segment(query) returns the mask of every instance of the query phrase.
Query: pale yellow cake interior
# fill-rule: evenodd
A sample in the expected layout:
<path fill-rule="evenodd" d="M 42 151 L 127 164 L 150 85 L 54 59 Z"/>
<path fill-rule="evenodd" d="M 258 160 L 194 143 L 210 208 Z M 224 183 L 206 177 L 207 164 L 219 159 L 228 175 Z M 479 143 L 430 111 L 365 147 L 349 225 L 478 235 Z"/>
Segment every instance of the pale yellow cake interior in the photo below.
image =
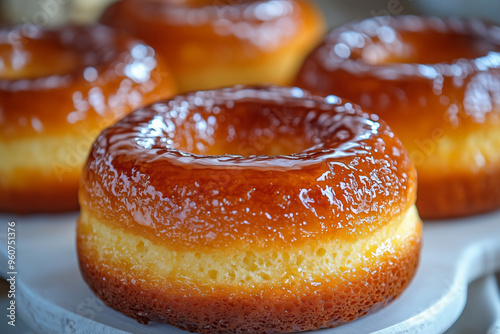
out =
<path fill-rule="evenodd" d="M 321 240 L 314 239 L 307 243 L 296 247 L 292 245 L 285 249 L 270 246 L 265 249 L 255 249 L 238 245 L 227 249 L 195 250 L 182 250 L 172 249 L 97 219 L 83 207 L 79 222 L 80 250 L 98 260 L 121 268 L 142 277 L 148 276 L 147 280 L 160 281 L 167 277 L 180 278 L 192 281 L 222 284 L 254 284 L 270 282 L 287 282 L 297 280 L 311 280 L 331 277 L 344 278 L 374 270 L 378 263 L 384 262 L 386 256 L 401 253 L 421 231 L 421 221 L 414 205 L 409 210 L 372 233 L 353 242 L 333 239 L 329 240 L 325 237 Z"/>

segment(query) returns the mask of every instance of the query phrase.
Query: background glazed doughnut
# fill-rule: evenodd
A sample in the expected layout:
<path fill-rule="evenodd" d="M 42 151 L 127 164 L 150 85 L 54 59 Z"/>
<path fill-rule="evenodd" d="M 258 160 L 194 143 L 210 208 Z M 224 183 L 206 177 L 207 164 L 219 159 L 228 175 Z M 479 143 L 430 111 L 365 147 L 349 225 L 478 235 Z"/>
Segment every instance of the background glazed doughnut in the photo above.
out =
<path fill-rule="evenodd" d="M 146 41 L 166 59 L 174 72 L 179 88 L 182 92 L 241 84 L 256 84 L 261 83 L 290 84 L 307 53 L 319 42 L 324 30 L 324 20 L 315 5 L 307 0 L 283 0 L 273 1 L 245 0 L 235 1 L 223 0 L 215 2 L 211 0 L 169 0 L 165 1 L 147 0 L 124 0 L 112 4 L 103 15 L 101 22 L 127 31 Z"/>
<path fill-rule="evenodd" d="M 403 142 L 418 170 L 418 193 L 417 206 L 423 218 L 442 218 L 475 214 L 500 207 L 500 27 L 489 26 L 475 20 L 442 19 L 431 17 L 402 16 L 370 19 L 341 27 L 332 31 L 321 45 L 308 56 L 300 71 L 296 84 L 320 95 L 336 94 L 351 99 L 386 120 Z"/>
<path fill-rule="evenodd" d="M 82 167 L 92 143 L 102 129 L 133 109 L 157 99 L 169 97 L 174 93 L 174 85 L 167 68 L 154 55 L 154 51 L 143 43 L 103 26 L 88 27 L 68 27 L 61 30 L 45 30 L 35 27 L 25 28 L 17 27 L 0 29 L 0 154 L 3 158 L 0 167 L 0 211 L 33 212 L 54 212 L 78 208 L 77 190 Z"/>
<path fill-rule="evenodd" d="M 95 142 L 84 170 L 79 195 L 82 210 L 78 224 L 77 246 L 81 271 L 86 282 L 105 303 L 140 322 L 162 321 L 184 329 L 203 333 L 238 332 L 281 332 L 302 331 L 339 325 L 376 310 L 399 295 L 414 275 L 419 257 L 421 222 L 414 205 L 416 196 L 415 171 L 401 143 L 375 115 L 370 119 L 357 106 L 333 96 L 323 99 L 297 88 L 236 88 L 192 93 L 139 109 L 103 132 Z"/>

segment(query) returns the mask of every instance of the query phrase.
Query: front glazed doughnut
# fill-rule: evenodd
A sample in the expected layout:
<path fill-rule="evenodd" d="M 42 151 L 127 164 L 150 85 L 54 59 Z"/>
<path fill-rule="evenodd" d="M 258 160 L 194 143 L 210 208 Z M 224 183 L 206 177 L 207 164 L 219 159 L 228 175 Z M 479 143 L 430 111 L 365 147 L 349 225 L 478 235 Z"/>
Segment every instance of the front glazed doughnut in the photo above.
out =
<path fill-rule="evenodd" d="M 375 18 L 344 26 L 332 31 L 325 40 L 306 60 L 298 76 L 296 84 L 319 95 L 337 94 L 352 100 L 383 118 L 401 139 L 418 170 L 418 195 L 417 206 L 423 218 L 443 218 L 475 214 L 500 207 L 500 27 L 489 26 L 479 21 L 402 16 Z"/>
<path fill-rule="evenodd" d="M 288 84 L 292 81 L 305 57 L 320 40 L 324 31 L 324 20 L 316 6 L 308 0 L 163 0 L 121 0 L 111 5 L 103 15 L 101 22 L 128 31 L 144 40 L 166 59 L 174 72 L 179 88 L 182 92 L 223 87 L 238 84 L 257 84 L 261 83 Z"/>
<path fill-rule="evenodd" d="M 333 96 L 323 99 L 297 88 L 235 88 L 192 93 L 139 109 L 103 132 L 95 142 L 84 170 L 79 196 L 82 211 L 78 222 L 77 245 L 81 271 L 86 282 L 106 304 L 142 323 L 162 321 L 190 331 L 203 333 L 292 332 L 337 326 L 374 311 L 397 297 L 413 277 L 419 258 L 421 223 L 414 205 L 416 196 L 415 171 L 402 145 L 387 126 L 375 116 L 368 118 L 359 107 Z"/>
<path fill-rule="evenodd" d="M 0 211 L 31 212 L 53 212 L 78 209 L 77 189 L 82 168 L 92 143 L 103 128 L 140 106 L 170 96 L 174 93 L 173 80 L 166 67 L 156 58 L 152 49 L 143 43 L 104 26 L 84 27 L 69 27 L 58 30 L 24 26 L 0 29 L 0 155 L 2 159 L 0 166 Z"/>

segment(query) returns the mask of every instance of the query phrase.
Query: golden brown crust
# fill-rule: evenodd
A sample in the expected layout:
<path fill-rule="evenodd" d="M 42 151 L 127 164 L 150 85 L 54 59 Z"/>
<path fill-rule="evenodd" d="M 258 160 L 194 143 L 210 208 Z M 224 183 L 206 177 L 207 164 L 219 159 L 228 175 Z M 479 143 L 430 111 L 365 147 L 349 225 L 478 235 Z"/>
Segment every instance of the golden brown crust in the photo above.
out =
<path fill-rule="evenodd" d="M 0 169 L 0 210 L 24 213 L 33 212 L 52 212 L 77 209 L 77 191 L 80 171 L 92 142 L 103 128 L 140 106 L 161 98 L 167 98 L 174 93 L 174 85 L 167 68 L 155 55 L 151 48 L 123 33 L 114 31 L 107 27 L 97 25 L 92 27 L 67 27 L 63 30 L 19 27 L 0 29 L 0 60 L 4 65 L 0 70 L 0 150 L 6 159 Z M 15 52 L 24 55 L 27 60 L 22 66 L 10 62 Z"/>
<path fill-rule="evenodd" d="M 125 0 L 112 4 L 103 15 L 101 22 L 122 29 L 135 35 L 149 43 L 171 66 L 181 92 L 224 87 L 239 84 L 256 84 L 267 83 L 283 85 L 290 83 L 307 53 L 315 46 L 323 34 L 325 26 L 322 15 L 314 3 L 307 0 L 253 1 L 147 1 Z"/>
<path fill-rule="evenodd" d="M 100 299 L 108 305 L 141 323 L 152 321 L 161 321 L 192 332 L 207 333 L 281 333 L 303 331 L 337 326 L 376 311 L 400 295 L 412 278 L 418 265 L 421 229 L 419 228 L 413 237 L 395 252 L 372 263 L 368 271 L 359 270 L 356 277 L 346 276 L 342 278 L 329 277 L 311 282 L 297 282 L 281 285 L 258 285 L 254 287 L 234 287 L 230 286 L 212 287 L 166 279 L 158 282 L 149 282 L 93 256 L 94 252 L 84 247 L 85 243 L 79 239 L 78 248 L 80 267 L 85 280 Z"/>

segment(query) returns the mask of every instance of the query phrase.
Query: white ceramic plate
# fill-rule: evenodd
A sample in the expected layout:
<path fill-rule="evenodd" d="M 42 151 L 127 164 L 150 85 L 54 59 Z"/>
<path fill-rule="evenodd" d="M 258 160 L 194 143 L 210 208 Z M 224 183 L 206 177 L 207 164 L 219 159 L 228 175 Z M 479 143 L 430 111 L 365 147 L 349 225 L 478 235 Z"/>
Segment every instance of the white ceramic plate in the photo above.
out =
<path fill-rule="evenodd" d="M 7 221 L 12 220 L 16 221 L 17 311 L 28 324 L 41 332 L 70 333 L 187 333 L 171 326 L 160 324 L 141 325 L 104 305 L 93 294 L 81 278 L 77 264 L 75 245 L 75 232 L 76 214 L 66 215 L 47 215 L 15 217 L 0 216 L 0 274 L 5 278 L 7 271 Z M 468 284 L 478 277 L 500 270 L 500 210 L 492 213 L 473 217 L 442 222 L 426 222 L 424 229 L 424 244 L 421 261 L 416 277 L 403 295 L 387 307 L 378 312 L 337 328 L 321 330 L 321 334 L 380 333 L 442 333 L 456 321 L 465 306 Z"/>

